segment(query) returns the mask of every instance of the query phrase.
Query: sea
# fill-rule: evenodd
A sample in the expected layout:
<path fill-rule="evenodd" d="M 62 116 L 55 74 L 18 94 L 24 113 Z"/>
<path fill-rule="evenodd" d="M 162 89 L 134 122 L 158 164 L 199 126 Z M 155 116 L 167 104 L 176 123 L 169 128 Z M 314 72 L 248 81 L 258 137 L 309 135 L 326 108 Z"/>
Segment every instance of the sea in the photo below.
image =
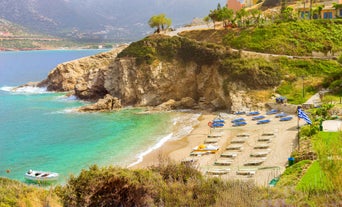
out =
<path fill-rule="evenodd" d="M 123 167 L 130 167 L 142 161 L 143 157 L 150 152 L 157 149 L 171 139 L 179 139 L 191 132 L 200 115 L 183 111 L 146 113 L 140 108 L 128 107 L 116 112 L 98 113 L 78 113 L 73 110 L 88 103 L 65 93 L 49 92 L 44 88 L 26 87 L 16 91 L 11 90 L 15 87 L 33 81 L 40 81 L 46 78 L 49 72 L 60 63 L 103 52 L 105 50 L 41 50 L 39 51 L 30 51 L 0 52 L 0 177 L 5 177 L 23 182 L 28 182 L 24 179 L 24 175 L 29 169 L 56 172 L 60 174 L 57 184 L 65 184 L 71 175 L 77 176 L 82 169 L 86 169 L 95 164 L 101 167 L 112 165 Z"/>

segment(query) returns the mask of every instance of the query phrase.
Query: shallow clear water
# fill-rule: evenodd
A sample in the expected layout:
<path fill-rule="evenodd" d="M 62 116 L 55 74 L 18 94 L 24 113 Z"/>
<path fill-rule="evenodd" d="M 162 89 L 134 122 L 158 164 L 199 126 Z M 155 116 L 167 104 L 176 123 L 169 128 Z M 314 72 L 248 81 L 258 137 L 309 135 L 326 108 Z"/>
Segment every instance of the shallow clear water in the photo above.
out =
<path fill-rule="evenodd" d="M 76 50 L 74 51 L 42 51 L 20 52 L 0 52 L 0 161 L 0 176 L 24 181 L 23 175 L 28 169 L 52 171 L 60 173 L 60 183 L 64 183 L 70 174 L 78 174 L 82 169 L 94 164 L 102 166 L 113 164 L 123 166 L 128 166 L 141 160 L 143 155 L 159 146 L 167 140 L 175 137 L 175 130 L 178 131 L 177 138 L 192 130 L 191 122 L 195 121 L 197 117 L 176 113 L 155 113 L 151 114 L 139 113 L 139 109 L 132 108 L 113 113 L 72 113 L 73 108 L 87 104 L 72 97 L 67 97 L 62 93 L 48 93 L 44 89 L 28 88 L 23 91 L 14 93 L 10 91 L 10 86 L 16 86 L 31 81 L 38 81 L 44 79 L 50 70 L 59 63 L 99 52 L 95 50 Z"/>

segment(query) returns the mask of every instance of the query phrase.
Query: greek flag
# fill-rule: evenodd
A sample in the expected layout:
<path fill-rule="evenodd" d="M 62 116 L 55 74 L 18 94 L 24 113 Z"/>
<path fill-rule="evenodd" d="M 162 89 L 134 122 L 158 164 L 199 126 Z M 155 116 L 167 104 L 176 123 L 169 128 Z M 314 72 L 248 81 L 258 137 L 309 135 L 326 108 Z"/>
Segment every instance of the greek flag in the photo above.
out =
<path fill-rule="evenodd" d="M 299 108 L 297 112 L 298 114 L 298 118 L 301 118 L 305 120 L 306 122 L 307 123 L 311 125 L 312 123 L 310 119 L 307 114 L 303 111 L 301 111 L 303 110 Z"/>

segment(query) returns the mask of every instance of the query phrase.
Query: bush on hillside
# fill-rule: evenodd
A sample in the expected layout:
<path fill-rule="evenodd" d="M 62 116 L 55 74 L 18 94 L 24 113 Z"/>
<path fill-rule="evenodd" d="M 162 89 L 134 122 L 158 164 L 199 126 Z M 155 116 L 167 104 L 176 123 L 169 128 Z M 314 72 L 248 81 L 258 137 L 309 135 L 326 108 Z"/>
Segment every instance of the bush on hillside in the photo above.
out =
<path fill-rule="evenodd" d="M 29 186 L 17 181 L 12 180 L 5 178 L 0 177 L 0 207 L 11 207 L 15 206 L 26 207 L 43 207 L 52 206 L 57 207 L 62 206 L 59 201 L 56 194 L 51 191 L 40 188 L 36 188 L 35 186 Z"/>
<path fill-rule="evenodd" d="M 64 206 L 80 206 L 84 207 L 89 206 L 164 206 L 221 206 L 225 203 L 229 203 L 232 206 L 256 206 L 260 197 L 260 191 L 254 184 L 238 181 L 227 181 L 216 178 L 209 178 L 205 177 L 199 172 L 190 166 L 181 164 L 167 163 L 144 170 L 131 170 L 114 167 L 100 168 L 93 166 L 87 170 L 83 170 L 78 177 L 71 177 L 65 186 L 59 186 L 56 191 L 62 199 Z"/>
<path fill-rule="evenodd" d="M 174 37 L 170 37 L 162 35 L 152 35 L 142 40 L 135 42 L 131 44 L 118 55 L 119 58 L 128 57 L 132 57 L 136 59 L 138 65 L 141 64 L 151 64 L 157 60 L 172 62 L 175 58 L 176 59 L 185 63 L 194 62 L 200 65 L 210 65 L 216 63 L 220 58 L 220 56 L 225 55 L 226 50 L 224 47 L 211 43 L 200 43 L 186 38 Z"/>
<path fill-rule="evenodd" d="M 265 25 L 261 27 L 252 28 L 248 28 L 240 30 L 230 30 L 230 33 L 225 36 L 223 42 L 228 46 L 234 48 L 266 53 L 292 55 L 297 55 L 301 56 L 306 55 L 312 56 L 312 52 L 333 53 L 342 51 L 342 37 L 341 33 L 342 27 L 342 20 L 317 20 L 313 21 L 305 21 L 283 22 L 276 24 Z"/>
<path fill-rule="evenodd" d="M 281 75 L 279 69 L 278 71 L 277 65 L 271 62 L 264 59 L 259 58 L 251 59 L 243 59 L 241 58 L 239 59 L 225 58 L 220 69 L 220 74 L 228 76 L 230 80 L 234 80 L 235 81 L 239 80 L 245 84 L 249 87 L 255 89 L 264 89 L 269 87 L 273 87 L 279 85 L 281 79 Z"/>

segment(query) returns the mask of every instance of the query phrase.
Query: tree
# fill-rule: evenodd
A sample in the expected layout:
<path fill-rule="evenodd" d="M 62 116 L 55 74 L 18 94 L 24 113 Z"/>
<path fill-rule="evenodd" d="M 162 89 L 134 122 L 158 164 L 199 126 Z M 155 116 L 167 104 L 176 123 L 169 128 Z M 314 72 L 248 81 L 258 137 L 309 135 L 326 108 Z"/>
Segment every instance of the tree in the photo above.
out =
<path fill-rule="evenodd" d="M 219 11 L 218 16 L 219 21 L 223 21 L 223 26 L 226 28 L 231 21 L 234 15 L 234 11 L 231 9 L 226 8 L 228 7 L 224 7 Z"/>
<path fill-rule="evenodd" d="M 219 21 L 219 10 L 215 9 L 216 10 L 210 10 L 210 12 L 208 16 L 209 16 L 209 17 L 212 21 L 214 25 L 214 31 L 215 29 L 215 22 L 218 21 Z"/>
<path fill-rule="evenodd" d="M 151 28 L 157 27 L 156 32 L 159 33 L 161 31 L 163 31 L 171 26 L 172 22 L 172 20 L 171 19 L 166 17 L 165 14 L 158 14 L 160 15 L 153 16 L 149 19 L 148 23 Z"/>
<path fill-rule="evenodd" d="M 244 24 L 244 19 L 247 15 L 247 11 L 243 8 L 239 10 L 236 12 L 236 17 L 238 25 L 242 27 Z"/>

